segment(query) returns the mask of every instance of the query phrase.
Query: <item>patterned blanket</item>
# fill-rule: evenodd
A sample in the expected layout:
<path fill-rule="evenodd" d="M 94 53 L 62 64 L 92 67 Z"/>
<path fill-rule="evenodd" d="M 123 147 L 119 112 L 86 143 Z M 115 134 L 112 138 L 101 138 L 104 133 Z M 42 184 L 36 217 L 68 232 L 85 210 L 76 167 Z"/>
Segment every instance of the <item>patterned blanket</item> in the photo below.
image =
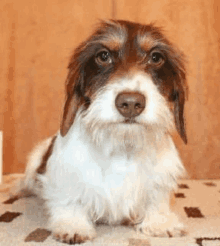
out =
<path fill-rule="evenodd" d="M 181 180 L 179 183 L 179 188 L 175 195 L 175 203 L 173 209 L 181 218 L 188 228 L 188 235 L 180 238 L 159 238 L 147 237 L 140 233 L 135 231 L 133 227 L 128 227 L 118 226 L 114 227 L 101 225 L 97 227 L 98 236 L 94 241 L 82 244 L 86 246 L 175 246 L 220 246 L 220 180 Z M 51 232 L 46 229 L 47 214 L 43 205 L 43 201 L 35 197 L 22 198 L 18 199 L 14 198 L 9 198 L 9 190 L 16 180 L 22 176 L 18 174 L 4 176 L 4 184 L 0 185 L 0 246 L 30 246 L 48 246 L 65 245 L 54 240 L 51 235 Z"/>

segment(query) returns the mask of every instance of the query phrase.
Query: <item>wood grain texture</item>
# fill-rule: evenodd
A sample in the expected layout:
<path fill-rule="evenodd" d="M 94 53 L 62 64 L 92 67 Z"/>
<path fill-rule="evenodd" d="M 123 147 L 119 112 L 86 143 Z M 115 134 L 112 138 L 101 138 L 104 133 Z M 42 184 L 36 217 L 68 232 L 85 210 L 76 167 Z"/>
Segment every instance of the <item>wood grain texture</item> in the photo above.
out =
<path fill-rule="evenodd" d="M 140 0 L 135 1 L 129 0 L 77 0 L 73 1 L 69 0 L 62 1 L 58 0 L 34 1 L 22 0 L 18 1 L 4 0 L 0 2 L 0 26 L 1 30 L 0 49 L 0 97 L 0 112 L 3 117 L 0 118 L 0 126 L 4 131 L 4 173 L 23 172 L 25 167 L 26 157 L 31 148 L 41 140 L 55 133 L 59 127 L 61 114 L 64 101 L 64 84 L 67 72 L 68 60 L 74 48 L 89 35 L 99 19 L 106 19 L 110 18 L 123 19 L 145 23 L 153 22 L 159 26 L 163 27 L 168 38 L 186 54 L 188 62 L 187 66 L 188 70 L 189 99 L 186 105 L 186 117 L 187 121 L 188 145 L 184 145 L 178 136 L 174 136 L 190 178 L 220 178 L 220 80 L 219 46 L 220 24 L 220 3 L 216 0 L 205 1 L 197 0 L 193 1 L 189 0 L 156 0 L 152 1 Z"/>

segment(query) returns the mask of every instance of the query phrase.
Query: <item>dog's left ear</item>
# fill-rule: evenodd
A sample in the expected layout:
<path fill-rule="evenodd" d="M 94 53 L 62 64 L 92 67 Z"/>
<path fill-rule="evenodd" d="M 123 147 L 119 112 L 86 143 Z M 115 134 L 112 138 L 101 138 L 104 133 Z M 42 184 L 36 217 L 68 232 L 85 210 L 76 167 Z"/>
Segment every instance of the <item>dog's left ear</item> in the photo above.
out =
<path fill-rule="evenodd" d="M 186 83 L 185 72 L 186 71 L 182 70 L 176 75 L 176 79 L 174 85 L 173 97 L 174 101 L 174 110 L 175 124 L 178 132 L 185 144 L 187 144 L 187 138 L 185 124 L 184 114 L 184 110 L 185 102 L 188 97 L 188 88 Z"/>
<path fill-rule="evenodd" d="M 74 55 L 71 60 L 68 69 L 69 67 L 69 73 L 66 80 L 66 101 L 64 107 L 63 116 L 61 124 L 60 132 L 63 137 L 67 134 L 70 128 L 74 122 L 75 117 L 79 108 L 84 104 L 85 104 L 85 99 L 83 96 L 83 80 L 84 80 L 83 76 L 83 72 L 81 68 L 79 66 L 76 61 L 76 55 Z"/>

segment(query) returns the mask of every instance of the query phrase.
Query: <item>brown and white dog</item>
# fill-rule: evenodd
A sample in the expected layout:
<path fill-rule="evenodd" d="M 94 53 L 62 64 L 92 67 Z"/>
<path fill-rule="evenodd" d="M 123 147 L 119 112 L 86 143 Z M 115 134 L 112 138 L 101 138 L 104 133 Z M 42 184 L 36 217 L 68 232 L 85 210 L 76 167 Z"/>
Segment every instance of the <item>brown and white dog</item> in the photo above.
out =
<path fill-rule="evenodd" d="M 66 87 L 66 101 L 60 130 L 55 137 L 48 139 L 38 146 L 30 156 L 25 178 L 21 184 L 21 189 L 30 191 L 39 195 L 44 199 L 50 215 L 49 222 L 49 228 L 57 240 L 70 244 L 81 243 L 96 238 L 95 223 L 121 224 L 127 222 L 149 236 L 180 236 L 184 234 L 184 227 L 175 214 L 169 209 L 169 197 L 172 190 L 176 188 L 177 178 L 184 174 L 184 168 L 170 134 L 176 129 L 185 143 L 187 142 L 184 124 L 184 104 L 187 92 L 187 86 L 185 80 L 185 71 L 182 54 L 168 41 L 158 28 L 152 25 L 143 25 L 126 21 L 113 21 L 102 22 L 94 34 L 90 37 L 77 48 L 70 61 Z"/>

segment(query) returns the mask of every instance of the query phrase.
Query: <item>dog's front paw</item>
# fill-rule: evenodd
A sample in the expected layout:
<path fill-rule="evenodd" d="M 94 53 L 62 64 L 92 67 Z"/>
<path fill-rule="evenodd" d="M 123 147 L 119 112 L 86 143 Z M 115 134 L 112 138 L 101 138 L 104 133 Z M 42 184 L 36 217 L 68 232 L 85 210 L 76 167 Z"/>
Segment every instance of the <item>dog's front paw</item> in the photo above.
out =
<path fill-rule="evenodd" d="M 64 243 L 71 244 L 80 244 L 85 242 L 86 241 L 91 240 L 96 237 L 96 233 L 95 230 L 92 225 L 79 225 L 79 223 L 75 222 L 77 223 L 72 222 L 72 223 L 64 221 L 60 222 L 57 222 L 54 224 L 50 226 L 53 236 L 54 239 Z"/>
<path fill-rule="evenodd" d="M 69 244 L 80 244 L 92 239 L 91 235 L 83 235 L 79 233 L 73 233 L 69 234 L 64 232 L 55 232 L 57 233 L 53 233 L 53 238 L 58 241 Z"/>
<path fill-rule="evenodd" d="M 178 218 L 173 212 L 168 215 L 159 214 L 151 216 L 150 215 L 147 219 L 146 217 L 143 222 L 137 226 L 137 230 L 138 229 L 145 234 L 149 236 L 160 237 L 178 237 L 186 235 L 186 231 L 184 225 L 180 222 L 179 222 Z"/>

